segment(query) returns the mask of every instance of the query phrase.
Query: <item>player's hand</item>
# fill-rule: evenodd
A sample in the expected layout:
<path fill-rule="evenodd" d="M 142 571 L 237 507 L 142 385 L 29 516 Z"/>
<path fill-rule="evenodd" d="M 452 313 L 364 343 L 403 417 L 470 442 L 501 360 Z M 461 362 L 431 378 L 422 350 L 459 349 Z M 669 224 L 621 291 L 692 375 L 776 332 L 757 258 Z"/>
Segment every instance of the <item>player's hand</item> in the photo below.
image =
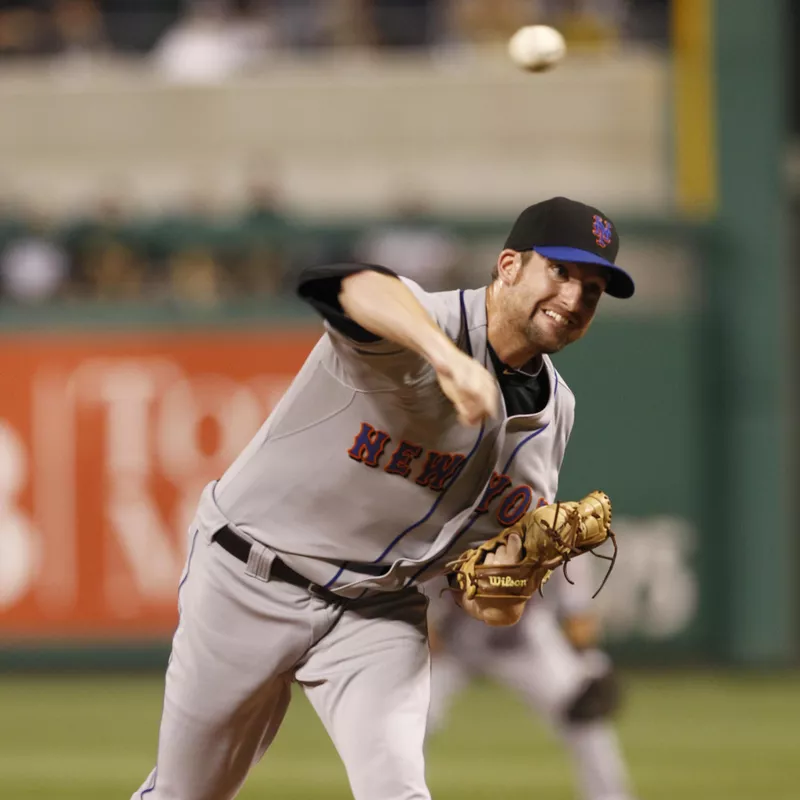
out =
<path fill-rule="evenodd" d="M 513 565 L 519 563 L 522 559 L 522 539 L 518 533 L 510 534 L 506 543 L 498 547 L 495 552 L 491 552 L 486 555 L 484 563 L 487 565 L 502 566 Z"/>
<path fill-rule="evenodd" d="M 465 611 L 475 618 L 493 626 L 506 626 L 514 624 L 520 619 L 525 607 L 526 601 L 522 600 L 515 601 L 504 599 L 493 600 L 472 599 L 468 600 L 463 596 L 456 600 Z M 496 551 L 487 554 L 484 563 L 488 565 L 502 566 L 516 564 L 522 559 L 522 539 L 518 534 L 512 533 L 508 538 L 507 543 L 498 547 Z"/>
<path fill-rule="evenodd" d="M 441 389 L 452 403 L 462 424 L 473 426 L 478 425 L 485 419 L 497 415 L 499 401 L 497 385 L 490 373 L 477 361 L 454 348 L 447 359 L 434 364 Z"/>

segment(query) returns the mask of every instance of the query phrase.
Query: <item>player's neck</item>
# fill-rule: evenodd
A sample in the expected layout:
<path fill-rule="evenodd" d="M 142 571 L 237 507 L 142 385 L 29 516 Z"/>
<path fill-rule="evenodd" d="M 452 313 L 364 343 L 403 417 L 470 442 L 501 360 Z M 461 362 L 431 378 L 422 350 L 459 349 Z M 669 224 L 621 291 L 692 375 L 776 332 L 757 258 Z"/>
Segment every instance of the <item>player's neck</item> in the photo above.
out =
<path fill-rule="evenodd" d="M 536 365 L 540 363 L 542 353 L 540 349 L 531 345 L 530 341 L 522 334 L 510 326 L 496 307 L 497 300 L 494 296 L 493 287 L 488 286 L 486 296 L 487 330 L 487 338 L 497 357 L 506 365 L 515 369 L 521 369 L 531 364 Z"/>

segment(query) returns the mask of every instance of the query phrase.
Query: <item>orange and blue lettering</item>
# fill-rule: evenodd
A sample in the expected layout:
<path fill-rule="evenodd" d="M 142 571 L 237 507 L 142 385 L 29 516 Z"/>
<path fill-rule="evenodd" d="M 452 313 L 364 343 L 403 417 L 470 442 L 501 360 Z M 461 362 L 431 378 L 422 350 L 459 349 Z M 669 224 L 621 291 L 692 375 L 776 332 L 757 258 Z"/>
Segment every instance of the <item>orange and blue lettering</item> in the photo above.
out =
<path fill-rule="evenodd" d="M 392 455 L 389 464 L 384 468 L 387 473 L 400 475 L 407 478 L 411 470 L 410 464 L 412 460 L 417 458 L 421 455 L 423 448 L 408 441 L 402 440 Z"/>
<path fill-rule="evenodd" d="M 449 454 L 430 451 L 422 471 L 416 480 L 417 484 L 428 487 L 435 491 L 442 491 L 445 487 L 445 482 L 457 472 L 465 460 L 466 456 L 459 454 Z"/>
<path fill-rule="evenodd" d="M 483 514 L 487 512 L 491 503 L 495 498 L 503 493 L 511 484 L 511 480 L 508 475 L 493 472 L 479 505 L 475 509 L 475 513 Z"/>
<path fill-rule="evenodd" d="M 371 467 L 377 467 L 386 445 L 390 440 L 389 433 L 376 429 L 368 423 L 363 422 L 352 446 L 347 452 L 350 457 Z"/>
<path fill-rule="evenodd" d="M 503 527 L 507 527 L 517 522 L 526 512 L 532 503 L 533 497 L 532 489 L 526 485 L 521 485 L 514 488 L 504 500 L 497 512 L 497 518 L 499 522 Z"/>

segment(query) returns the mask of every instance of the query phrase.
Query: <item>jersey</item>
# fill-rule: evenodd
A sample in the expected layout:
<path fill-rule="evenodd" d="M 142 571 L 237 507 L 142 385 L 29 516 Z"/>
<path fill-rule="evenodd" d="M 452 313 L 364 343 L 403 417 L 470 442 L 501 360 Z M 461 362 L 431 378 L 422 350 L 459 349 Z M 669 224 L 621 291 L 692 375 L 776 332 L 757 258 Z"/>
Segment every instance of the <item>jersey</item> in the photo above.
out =
<path fill-rule="evenodd" d="M 349 335 L 326 321 L 326 330 L 278 405 L 230 468 L 204 491 L 199 510 L 277 552 L 286 563 L 311 581 L 351 597 L 365 590 L 395 591 L 437 574 L 444 563 L 515 522 L 542 497 L 549 502 L 556 494 L 559 472 L 574 419 L 574 397 L 547 356 L 543 360 L 549 394 L 542 410 L 534 414 L 510 415 L 504 404 L 499 416 L 474 429 L 459 423 L 451 403 L 441 391 L 434 370 L 424 358 L 389 341 L 367 335 L 353 323 Z M 427 293 L 411 280 L 401 279 L 451 340 L 494 373 L 487 342 L 486 289 Z"/>

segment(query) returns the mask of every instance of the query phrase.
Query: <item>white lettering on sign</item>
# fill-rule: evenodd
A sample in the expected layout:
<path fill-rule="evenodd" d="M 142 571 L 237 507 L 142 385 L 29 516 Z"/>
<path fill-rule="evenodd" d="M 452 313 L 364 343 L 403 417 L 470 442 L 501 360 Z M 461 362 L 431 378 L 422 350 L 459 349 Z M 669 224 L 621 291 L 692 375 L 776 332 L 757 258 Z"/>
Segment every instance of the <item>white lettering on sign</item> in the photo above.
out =
<path fill-rule="evenodd" d="M 32 592 L 39 607 L 50 619 L 67 618 L 91 584 L 99 586 L 107 604 L 106 612 L 121 619 L 132 618 L 149 607 L 174 607 L 176 590 L 188 543 L 186 534 L 204 484 L 222 474 L 265 420 L 292 380 L 293 375 L 256 375 L 240 381 L 223 374 L 191 375 L 169 357 L 88 357 L 71 369 L 43 362 L 31 382 L 30 454 L 19 431 L 0 418 L 0 609 L 11 608 Z"/>
<path fill-rule="evenodd" d="M 264 418 L 264 409 L 252 390 L 226 377 L 218 375 L 205 375 L 176 381 L 166 389 L 160 401 L 155 440 L 160 464 L 166 476 L 179 485 L 199 475 L 203 477 L 218 474 L 227 467 L 258 429 Z M 200 446 L 199 427 L 204 422 L 212 423 L 216 434 L 216 444 L 213 453 L 207 454 Z"/>
<path fill-rule="evenodd" d="M 12 607 L 28 591 L 36 579 L 40 564 L 40 538 L 29 517 L 18 505 L 18 496 L 28 480 L 28 458 L 21 436 L 4 420 L 0 419 L 0 608 Z"/>

